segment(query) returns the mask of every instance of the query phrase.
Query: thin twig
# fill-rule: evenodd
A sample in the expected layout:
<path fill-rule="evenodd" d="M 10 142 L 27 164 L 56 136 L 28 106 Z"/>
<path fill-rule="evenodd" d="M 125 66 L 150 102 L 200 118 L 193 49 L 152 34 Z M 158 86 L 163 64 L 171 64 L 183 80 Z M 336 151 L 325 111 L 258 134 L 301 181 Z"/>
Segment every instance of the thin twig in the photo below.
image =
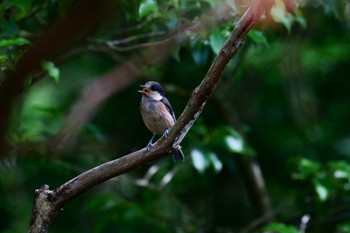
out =
<path fill-rule="evenodd" d="M 151 32 L 143 34 L 137 35 L 135 35 L 128 37 L 120 39 L 108 41 L 104 40 L 96 39 L 89 38 L 88 41 L 91 42 L 99 44 L 106 44 L 116 46 L 121 44 L 125 44 L 138 40 L 155 37 L 156 36 L 164 35 L 167 33 L 164 31 L 158 31 L 154 32 Z"/>
<path fill-rule="evenodd" d="M 135 45 L 124 47 L 116 46 L 112 43 L 106 42 L 106 45 L 110 48 L 116 51 L 120 52 L 124 52 L 138 49 L 153 46 L 159 46 L 167 44 L 172 40 L 171 36 L 170 38 L 166 38 L 165 40 L 153 42 L 149 42 Z"/>
<path fill-rule="evenodd" d="M 184 26 L 184 27 L 178 30 L 170 36 L 162 40 L 153 42 L 148 42 L 129 46 L 121 47 L 115 45 L 118 45 L 117 41 L 105 41 L 104 44 L 109 48 L 119 52 L 124 52 L 143 48 L 157 46 L 161 46 L 166 45 L 172 42 L 178 38 L 187 35 L 187 36 L 197 32 L 199 30 L 203 29 L 203 25 L 205 28 L 205 23 L 203 22 L 201 23 L 196 23 L 188 26 Z"/>
<path fill-rule="evenodd" d="M 118 35 L 131 32 L 139 30 L 143 28 L 144 28 L 145 25 L 151 21 L 149 20 L 144 20 L 139 23 L 133 26 L 128 27 L 124 29 L 116 31 L 115 33 L 114 31 L 114 35 Z"/>
<path fill-rule="evenodd" d="M 308 214 L 306 214 L 302 216 L 299 228 L 299 233 L 305 233 L 305 231 L 309 222 L 311 218 L 312 217 Z"/>

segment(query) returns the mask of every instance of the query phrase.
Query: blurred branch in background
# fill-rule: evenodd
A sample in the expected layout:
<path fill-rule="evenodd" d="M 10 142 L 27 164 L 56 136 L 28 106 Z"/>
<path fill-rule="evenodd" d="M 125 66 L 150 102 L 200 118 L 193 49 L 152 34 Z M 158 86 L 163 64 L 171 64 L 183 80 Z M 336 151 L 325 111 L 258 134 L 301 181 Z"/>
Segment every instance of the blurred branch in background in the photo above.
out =
<path fill-rule="evenodd" d="M 140 77 L 140 71 L 131 61 L 124 61 L 122 64 L 107 74 L 94 81 L 84 90 L 79 99 L 74 105 L 65 120 L 60 130 L 53 141 L 53 146 L 57 149 L 65 151 L 71 150 L 75 142 L 75 140 L 82 128 L 94 115 L 99 108 L 99 107 L 105 100 L 116 92 L 124 88 L 132 83 L 138 78 Z"/>
<path fill-rule="evenodd" d="M 80 1 L 69 15 L 56 23 L 31 46 L 27 50 L 18 61 L 14 70 L 7 70 L 5 79 L 0 86 L 0 108 L 2 112 L 0 115 L 0 156 L 4 156 L 9 148 L 7 140 L 7 131 L 10 125 L 11 110 L 15 102 L 22 93 L 24 89 L 24 83 L 27 77 L 33 72 L 40 69 L 42 61 L 56 58 L 74 44 L 78 42 L 105 20 L 113 13 L 117 5 L 116 1 L 103 0 L 98 2 L 91 0 L 86 1 Z"/>
<path fill-rule="evenodd" d="M 243 177 L 245 186 L 247 190 L 250 200 L 254 208 L 256 216 L 260 218 L 259 225 L 255 226 L 256 227 L 263 225 L 271 221 L 273 217 L 272 213 L 272 209 L 269 196 L 265 184 L 264 177 L 263 177 L 259 163 L 256 161 L 255 156 L 245 153 L 241 154 L 236 154 L 232 155 L 236 160 Z M 234 108 L 235 104 L 233 102 L 235 97 L 239 92 L 234 90 L 232 83 L 232 81 L 239 66 L 244 59 L 250 44 L 246 44 L 240 51 L 240 53 L 236 56 L 232 65 L 222 79 L 214 96 L 219 106 L 222 115 L 228 125 L 238 130 L 243 137 L 243 141 L 247 141 L 244 130 L 242 127 L 244 124 L 238 111 Z"/>
<path fill-rule="evenodd" d="M 317 121 L 318 115 L 318 101 L 310 85 L 310 82 L 301 71 L 302 64 L 301 62 L 302 60 L 300 48 L 296 45 L 300 43 L 297 38 L 294 38 L 294 41 L 286 41 L 285 49 L 289 56 L 284 56 L 280 64 L 283 68 L 281 73 L 285 86 L 286 90 L 285 92 L 287 96 L 286 97 L 289 102 L 291 115 L 293 116 L 294 120 L 299 127 L 303 131 L 310 131 L 315 125 L 313 124 Z"/>

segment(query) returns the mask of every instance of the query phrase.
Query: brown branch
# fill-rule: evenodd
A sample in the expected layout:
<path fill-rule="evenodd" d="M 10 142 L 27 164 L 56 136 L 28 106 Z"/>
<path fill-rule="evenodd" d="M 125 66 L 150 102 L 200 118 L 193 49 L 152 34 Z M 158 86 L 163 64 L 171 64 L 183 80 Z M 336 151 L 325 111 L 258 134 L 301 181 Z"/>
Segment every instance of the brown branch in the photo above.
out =
<path fill-rule="evenodd" d="M 49 190 L 47 184 L 40 189 L 36 190 L 36 192 L 30 228 L 30 232 L 47 232 L 48 227 L 54 218 L 66 203 L 92 187 L 111 178 L 122 174 L 156 160 L 168 154 L 176 151 L 179 145 L 195 121 L 201 113 L 207 101 L 213 93 L 227 64 L 237 51 L 242 44 L 246 35 L 260 17 L 262 12 L 262 5 L 259 0 L 256 5 L 250 7 L 241 18 L 224 46 L 216 58 L 202 82 L 193 92 L 188 102 L 184 111 L 177 122 L 170 131 L 169 135 L 167 139 L 162 138 L 156 142 L 149 153 L 144 149 L 131 153 L 120 158 L 103 164 L 83 173 L 64 184 L 53 190 Z"/>

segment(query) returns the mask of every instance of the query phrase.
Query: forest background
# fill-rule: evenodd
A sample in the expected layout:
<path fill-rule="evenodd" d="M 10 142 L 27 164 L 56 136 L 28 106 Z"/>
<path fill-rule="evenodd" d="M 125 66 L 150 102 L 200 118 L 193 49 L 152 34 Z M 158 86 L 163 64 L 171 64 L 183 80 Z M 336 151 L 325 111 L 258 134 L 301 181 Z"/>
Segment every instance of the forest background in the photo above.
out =
<path fill-rule="evenodd" d="M 350 233 L 350 94 L 349 66 L 350 56 L 350 1 L 308 0 L 303 1 L 281 0 L 264 1 L 264 13 L 257 25 L 249 32 L 245 42 L 228 66 L 214 94 L 208 102 L 203 112 L 181 144 L 186 157 L 185 162 L 174 163 L 169 156 L 98 185 L 67 204 L 50 226 L 50 232 L 268 232 L 291 233 L 295 232 Z M 193 90 L 201 81 L 232 30 L 250 3 L 246 1 L 212 0 L 136 0 L 102 1 L 15 0 L 0 2 L 0 107 L 0 232 L 24 232 L 28 230 L 33 207 L 34 191 L 47 183 L 53 189 L 92 167 L 145 147 L 151 135 L 143 124 L 139 111 L 140 95 L 137 91 L 147 80 L 156 80 L 162 84 L 177 116 L 181 114 Z M 29 73 L 24 80 L 17 80 L 18 67 L 25 67 Z M 42 55 L 47 58 L 33 68 L 35 60 Z"/>

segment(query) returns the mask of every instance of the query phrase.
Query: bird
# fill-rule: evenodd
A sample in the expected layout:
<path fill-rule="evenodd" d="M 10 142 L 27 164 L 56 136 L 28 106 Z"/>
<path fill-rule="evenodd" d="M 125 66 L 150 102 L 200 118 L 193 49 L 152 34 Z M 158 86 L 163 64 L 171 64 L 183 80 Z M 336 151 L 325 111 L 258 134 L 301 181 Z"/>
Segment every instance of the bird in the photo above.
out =
<path fill-rule="evenodd" d="M 175 124 L 176 120 L 175 114 L 169 101 L 165 96 L 163 87 L 159 83 L 155 81 L 147 81 L 144 85 L 140 85 L 142 89 L 137 91 L 142 94 L 140 106 L 140 111 L 145 125 L 153 134 L 150 140 L 147 145 L 147 151 L 150 151 L 152 146 L 153 141 L 156 135 L 161 135 L 165 138 L 167 138 L 169 133 L 169 129 Z M 184 155 L 181 148 L 172 156 L 175 162 L 180 160 L 184 162 Z"/>

